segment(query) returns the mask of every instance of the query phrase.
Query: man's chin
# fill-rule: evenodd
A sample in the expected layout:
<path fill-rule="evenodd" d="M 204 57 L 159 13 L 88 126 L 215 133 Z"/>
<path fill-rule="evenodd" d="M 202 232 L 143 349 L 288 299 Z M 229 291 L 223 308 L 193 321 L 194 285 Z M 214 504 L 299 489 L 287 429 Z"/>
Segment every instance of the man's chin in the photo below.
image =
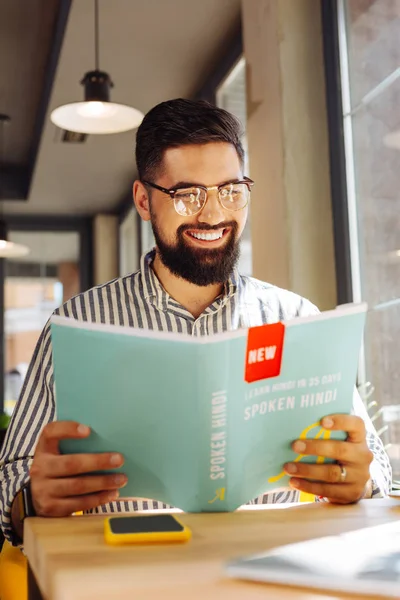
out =
<path fill-rule="evenodd" d="M 173 246 L 165 245 L 155 229 L 155 236 L 158 254 L 163 264 L 173 274 L 189 282 L 199 286 L 206 286 L 225 282 L 231 274 L 232 270 L 236 264 L 239 256 L 239 247 L 235 240 L 234 231 L 220 247 L 211 248 L 193 245 L 185 240 L 184 236 L 179 236 L 177 245 Z"/>
<path fill-rule="evenodd" d="M 211 248 L 195 246 L 187 243 L 184 243 L 185 252 L 199 260 L 203 260 L 208 262 L 213 261 L 217 262 L 226 256 L 226 248 L 227 244 L 225 243 L 220 247 L 215 248 Z"/>

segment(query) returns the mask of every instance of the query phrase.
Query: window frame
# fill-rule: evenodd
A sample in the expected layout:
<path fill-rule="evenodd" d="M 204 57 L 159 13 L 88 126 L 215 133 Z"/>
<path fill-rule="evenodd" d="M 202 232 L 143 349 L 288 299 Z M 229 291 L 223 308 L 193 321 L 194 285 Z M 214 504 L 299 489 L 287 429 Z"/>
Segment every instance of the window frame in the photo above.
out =
<path fill-rule="evenodd" d="M 337 304 L 343 304 L 354 301 L 351 247 L 351 232 L 349 216 L 349 203 L 346 168 L 346 153 L 343 117 L 342 86 L 339 34 L 338 0 L 320 0 L 321 6 L 326 94 L 329 141 L 330 179 L 334 236 L 337 294 Z"/>

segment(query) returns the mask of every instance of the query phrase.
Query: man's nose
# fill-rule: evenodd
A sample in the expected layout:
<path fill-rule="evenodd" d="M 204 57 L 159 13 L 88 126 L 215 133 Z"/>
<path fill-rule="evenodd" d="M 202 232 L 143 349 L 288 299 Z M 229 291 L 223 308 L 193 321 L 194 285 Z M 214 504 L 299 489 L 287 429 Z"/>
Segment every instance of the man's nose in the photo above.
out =
<path fill-rule="evenodd" d="M 204 223 L 211 225 L 215 225 L 220 223 L 225 220 L 225 216 L 223 208 L 220 202 L 219 203 L 218 190 L 208 190 L 208 196 L 205 205 L 199 214 L 198 219 L 199 222 Z"/>

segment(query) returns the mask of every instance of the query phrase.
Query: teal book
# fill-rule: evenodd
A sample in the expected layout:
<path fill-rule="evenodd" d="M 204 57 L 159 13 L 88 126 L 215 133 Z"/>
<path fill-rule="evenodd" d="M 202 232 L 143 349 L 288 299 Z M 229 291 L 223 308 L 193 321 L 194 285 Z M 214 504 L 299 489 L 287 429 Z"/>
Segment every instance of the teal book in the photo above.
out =
<path fill-rule="evenodd" d="M 189 512 L 212 511 L 232 511 L 264 492 L 287 487 L 289 478 L 283 472 L 284 463 L 290 461 L 323 462 L 324 458 L 296 455 L 291 448 L 291 442 L 298 438 L 345 439 L 345 433 L 323 430 L 319 420 L 330 414 L 351 412 L 366 313 L 366 305 L 347 305 L 314 316 L 202 337 L 80 322 L 62 317 L 53 317 L 51 325 L 56 397 L 57 420 L 74 420 L 90 426 L 92 432 L 87 439 L 62 441 L 61 451 L 65 453 L 120 452 L 126 457 L 122 471 L 128 476 L 128 485 L 120 491 L 124 497 L 145 498 L 157 500 Z"/>

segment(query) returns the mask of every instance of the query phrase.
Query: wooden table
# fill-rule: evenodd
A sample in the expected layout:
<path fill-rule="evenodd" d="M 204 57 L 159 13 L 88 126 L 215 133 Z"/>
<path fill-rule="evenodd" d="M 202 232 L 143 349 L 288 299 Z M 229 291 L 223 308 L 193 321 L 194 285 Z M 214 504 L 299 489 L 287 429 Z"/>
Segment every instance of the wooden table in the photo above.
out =
<path fill-rule="evenodd" d="M 257 507 L 226 514 L 185 514 L 180 517 L 193 530 L 192 542 L 183 545 L 110 547 L 105 544 L 103 536 L 103 516 L 86 516 L 57 519 L 30 518 L 25 521 L 25 549 L 33 577 L 30 582 L 30 597 L 42 597 L 48 600 L 129 599 L 252 600 L 260 599 L 301 600 L 317 600 L 348 597 L 343 595 L 329 594 L 272 585 L 232 581 L 225 577 L 223 567 L 226 561 L 236 557 L 266 550 L 279 545 L 400 520 L 400 502 L 396 500 L 366 500 L 357 505 L 339 506 L 324 504 L 305 504 L 293 507 Z M 41 592 L 35 591 L 35 578 Z"/>

